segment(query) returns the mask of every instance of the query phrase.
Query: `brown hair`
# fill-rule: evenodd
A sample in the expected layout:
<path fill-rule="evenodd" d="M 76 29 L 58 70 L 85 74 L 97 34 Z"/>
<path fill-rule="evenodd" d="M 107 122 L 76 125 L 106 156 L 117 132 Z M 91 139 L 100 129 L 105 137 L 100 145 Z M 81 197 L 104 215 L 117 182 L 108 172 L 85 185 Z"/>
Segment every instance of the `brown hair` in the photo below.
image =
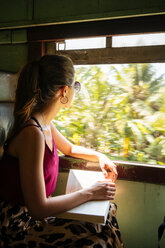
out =
<path fill-rule="evenodd" d="M 44 109 L 48 104 L 50 104 L 53 98 L 57 92 L 63 85 L 68 85 L 70 88 L 74 79 L 74 70 L 72 61 L 68 58 L 64 56 L 56 55 L 44 55 L 39 61 L 35 61 L 28 64 L 24 67 L 20 74 L 16 91 L 16 97 L 14 111 L 14 124 L 10 134 L 10 136 L 15 134 L 26 122 L 34 112 Z"/>

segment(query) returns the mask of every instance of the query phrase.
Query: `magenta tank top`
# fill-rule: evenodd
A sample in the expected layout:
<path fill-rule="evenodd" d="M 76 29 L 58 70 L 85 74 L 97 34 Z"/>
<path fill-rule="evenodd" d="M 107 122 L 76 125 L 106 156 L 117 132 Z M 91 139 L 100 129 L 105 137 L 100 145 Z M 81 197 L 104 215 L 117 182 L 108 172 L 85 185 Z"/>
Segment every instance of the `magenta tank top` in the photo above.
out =
<path fill-rule="evenodd" d="M 24 205 L 24 201 L 21 189 L 20 179 L 19 172 L 19 160 L 16 158 L 10 155 L 5 151 L 1 160 L 0 161 L 0 198 L 1 198 L 8 201 L 13 204 L 19 204 Z M 57 180 L 58 174 L 59 163 L 59 159 L 57 151 L 53 137 L 52 138 L 53 146 L 53 150 L 51 151 L 45 140 L 45 149 L 43 165 L 44 177 L 45 182 L 46 196 L 48 197 L 54 192 Z M 30 124 L 26 126 L 22 128 L 24 128 L 31 125 L 36 126 L 40 129 L 40 126 L 32 124 Z"/>

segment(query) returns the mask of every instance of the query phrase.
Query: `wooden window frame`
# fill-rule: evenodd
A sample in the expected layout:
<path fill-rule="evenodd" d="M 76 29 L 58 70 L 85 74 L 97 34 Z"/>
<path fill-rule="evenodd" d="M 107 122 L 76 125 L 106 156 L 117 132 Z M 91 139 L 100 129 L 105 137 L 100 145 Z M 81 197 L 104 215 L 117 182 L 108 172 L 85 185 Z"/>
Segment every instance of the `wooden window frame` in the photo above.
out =
<path fill-rule="evenodd" d="M 159 15 L 156 15 L 140 17 L 126 18 L 98 21 L 94 21 L 74 23 L 45 26 L 28 28 L 29 57 L 29 61 L 36 59 L 45 54 L 66 54 L 71 57 L 75 65 L 82 64 L 106 64 L 139 63 L 158 63 L 165 62 L 165 45 L 134 47 L 116 48 L 112 47 L 112 36 L 117 35 L 140 34 L 158 33 L 165 32 L 165 17 L 164 13 Z M 123 161 L 115 161 L 118 165 L 119 179 L 129 180 L 160 184 L 165 184 L 164 178 L 165 174 L 165 166 L 160 166 Z M 96 49 L 75 50 L 61 51 L 56 51 L 55 47 L 55 43 L 67 39 L 81 38 L 98 37 L 103 37 L 103 36 L 107 37 L 106 48 Z M 60 164 L 63 171 L 73 168 L 72 161 L 70 164 L 65 161 L 70 159 L 66 157 L 60 157 Z M 87 162 L 83 161 L 86 165 L 82 166 L 82 161 L 80 161 L 79 169 L 88 169 L 99 170 L 98 164 L 94 165 L 94 167 L 87 166 Z M 75 164 L 79 164 L 79 160 L 75 160 Z"/>
<path fill-rule="evenodd" d="M 106 43 L 106 48 L 91 49 L 87 49 L 65 50 L 56 50 L 56 42 L 50 42 L 46 43 L 46 48 L 45 53 L 48 54 L 53 54 L 66 55 L 70 57 L 75 65 L 81 65 L 104 64 L 117 64 L 140 63 L 158 63 L 165 62 L 165 45 L 150 46 L 128 47 L 111 47 L 108 45 L 112 44 L 112 37 L 106 37 L 107 42 Z"/>
<path fill-rule="evenodd" d="M 165 14 L 161 14 L 159 15 L 154 15 L 150 16 L 115 19 L 99 21 L 92 21 L 75 23 L 63 24 L 52 25 L 48 26 L 32 27 L 27 29 L 27 36 L 29 47 L 29 61 L 33 60 L 38 58 L 46 53 L 52 52 L 53 42 L 67 39 L 97 37 L 101 37 L 105 36 L 110 38 L 115 35 L 141 34 L 165 32 Z M 92 49 L 85 51 L 67 51 L 73 59 L 74 63 L 77 64 L 80 62 L 77 57 L 80 56 L 81 62 L 85 64 L 88 60 L 92 63 L 97 63 L 92 59 L 91 53 L 98 53 L 98 56 L 100 56 L 100 63 L 121 63 L 122 59 L 124 63 L 139 63 L 141 60 L 141 63 L 148 62 L 164 62 L 165 58 L 164 54 L 165 46 L 136 47 L 118 48 L 112 48 L 110 41 L 105 49 L 96 49 L 96 51 Z"/>

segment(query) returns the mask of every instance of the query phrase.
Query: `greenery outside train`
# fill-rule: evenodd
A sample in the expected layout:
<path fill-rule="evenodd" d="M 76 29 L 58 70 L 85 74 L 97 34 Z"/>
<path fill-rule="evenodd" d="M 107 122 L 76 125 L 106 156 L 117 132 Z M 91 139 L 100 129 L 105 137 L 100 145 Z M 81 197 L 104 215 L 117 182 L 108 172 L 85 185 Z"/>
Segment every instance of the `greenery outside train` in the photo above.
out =
<path fill-rule="evenodd" d="M 158 75 L 152 64 L 125 64 L 123 65 L 110 65 L 102 66 L 98 65 L 86 66 L 79 66 L 75 67 L 76 71 L 76 80 L 81 82 L 82 88 L 80 92 L 75 97 L 73 105 L 69 110 L 63 109 L 55 119 L 55 123 L 59 131 L 72 142 L 77 145 L 81 145 L 92 148 L 106 154 L 112 159 L 130 161 L 134 161 L 153 164 L 165 165 L 165 79 L 164 74 Z"/>

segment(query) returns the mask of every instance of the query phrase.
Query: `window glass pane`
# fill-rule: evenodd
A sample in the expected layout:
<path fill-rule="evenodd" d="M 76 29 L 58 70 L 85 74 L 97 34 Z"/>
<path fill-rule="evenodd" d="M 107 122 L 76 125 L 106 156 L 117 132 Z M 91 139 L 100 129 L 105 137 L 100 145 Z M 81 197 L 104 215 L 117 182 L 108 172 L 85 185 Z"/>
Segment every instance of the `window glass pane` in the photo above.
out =
<path fill-rule="evenodd" d="M 160 45 L 164 45 L 165 43 L 165 34 L 163 33 L 161 34 L 154 34 L 138 35 L 134 35 L 120 36 L 116 36 L 112 37 L 112 47 L 124 47 L 141 46 L 145 46 Z"/>
<path fill-rule="evenodd" d="M 110 158 L 118 160 L 134 161 L 152 164 L 165 164 L 165 76 L 164 71 L 165 63 L 160 64 L 133 64 L 111 65 L 97 65 L 75 66 L 76 74 L 76 80 L 81 82 L 81 90 L 77 95 L 75 92 L 75 98 L 69 111 L 63 108 L 55 120 L 57 128 L 74 144 L 92 148 L 103 153 L 107 154 Z"/>
<path fill-rule="evenodd" d="M 59 49 L 58 48 L 58 42 L 57 45 L 57 49 L 59 50 L 70 50 L 83 49 L 88 49 L 101 48 L 105 48 L 106 46 L 106 38 L 104 37 L 100 37 L 98 38 L 87 38 L 79 39 L 65 40 L 65 46 L 63 46 L 59 43 L 61 47 L 59 47 Z"/>

